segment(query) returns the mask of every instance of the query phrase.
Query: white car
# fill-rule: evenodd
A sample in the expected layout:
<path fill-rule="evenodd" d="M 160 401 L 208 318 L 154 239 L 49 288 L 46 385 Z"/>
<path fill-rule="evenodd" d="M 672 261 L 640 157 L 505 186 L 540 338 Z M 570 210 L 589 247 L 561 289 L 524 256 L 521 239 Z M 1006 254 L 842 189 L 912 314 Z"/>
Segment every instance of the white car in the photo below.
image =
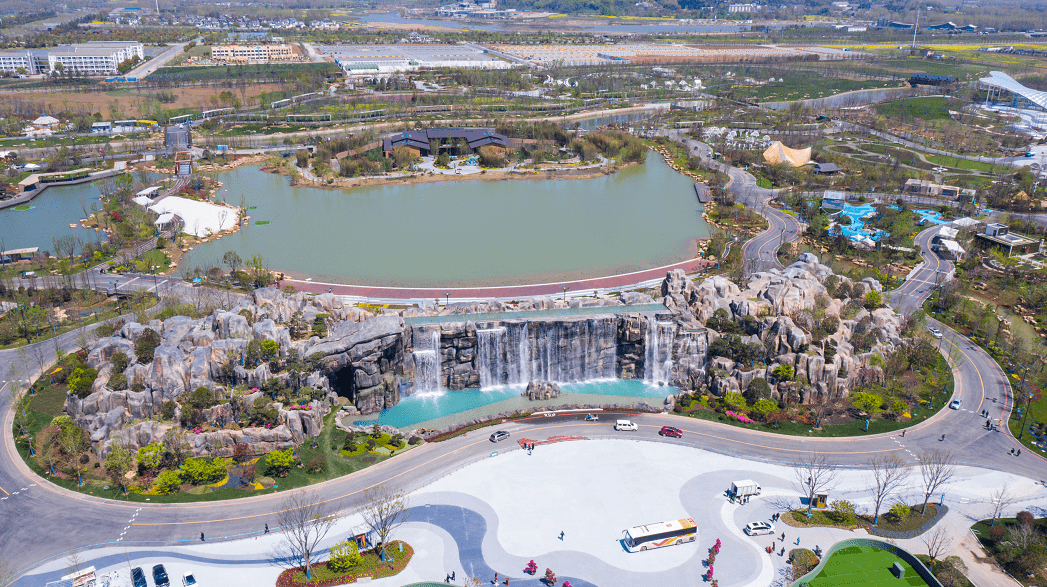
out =
<path fill-rule="evenodd" d="M 638 425 L 628 420 L 617 420 L 614 429 L 620 431 L 638 431 Z"/>
<path fill-rule="evenodd" d="M 928 332 L 934 337 L 938 339 L 942 339 L 942 334 L 941 330 L 935 327 L 931 326 L 929 327 L 928 328 Z"/>
<path fill-rule="evenodd" d="M 961 403 L 962 405 L 962 400 L 961 398 L 957 398 L 952 401 L 949 405 L 950 408 L 956 410 L 960 409 Z"/>
<path fill-rule="evenodd" d="M 756 522 L 753 522 L 746 525 L 745 530 L 746 534 L 751 536 L 760 535 L 767 535 L 775 533 L 775 527 L 772 523 L 760 521 Z"/>
<path fill-rule="evenodd" d="M 183 583 L 183 587 L 196 587 L 198 584 L 192 572 L 184 574 L 182 581 Z"/>

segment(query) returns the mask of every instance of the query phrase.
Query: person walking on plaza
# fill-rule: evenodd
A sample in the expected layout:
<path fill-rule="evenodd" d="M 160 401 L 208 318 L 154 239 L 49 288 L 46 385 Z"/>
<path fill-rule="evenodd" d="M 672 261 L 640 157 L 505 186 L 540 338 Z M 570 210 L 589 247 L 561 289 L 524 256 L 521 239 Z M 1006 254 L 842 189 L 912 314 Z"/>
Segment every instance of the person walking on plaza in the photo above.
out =
<path fill-rule="evenodd" d="M 264 533 L 267 534 L 269 533 L 269 528 L 267 522 L 265 525 Z"/>
<path fill-rule="evenodd" d="M 559 539 L 562 541 L 564 539 L 564 535 L 565 535 L 564 531 L 561 531 L 560 536 L 559 534 Z"/>
<path fill-rule="evenodd" d="M 201 532 L 200 536 L 200 540 L 203 541 L 205 541 L 204 532 Z"/>

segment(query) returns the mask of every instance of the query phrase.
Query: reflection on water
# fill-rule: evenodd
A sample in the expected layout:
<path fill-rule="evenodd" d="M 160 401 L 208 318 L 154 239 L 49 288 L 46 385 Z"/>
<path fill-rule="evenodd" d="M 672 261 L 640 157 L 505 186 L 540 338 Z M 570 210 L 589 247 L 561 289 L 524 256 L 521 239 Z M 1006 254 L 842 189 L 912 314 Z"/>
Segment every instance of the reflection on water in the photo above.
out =
<path fill-rule="evenodd" d="M 259 253 L 272 269 L 323 281 L 384 286 L 448 286 L 505 285 L 593 277 L 652 268 L 693 258 L 695 240 L 709 235 L 690 179 L 671 170 L 657 154 L 651 153 L 645 166 L 634 166 L 613 175 L 581 180 L 454 181 L 412 185 L 398 184 L 345 191 L 290 187 L 288 178 L 261 172 L 256 167 L 242 168 L 216 176 L 224 185 L 218 196 L 235 202 L 244 194 L 254 221 L 271 221 L 266 225 L 251 225 L 234 234 L 196 247 L 182 267 L 220 265 L 224 252 L 234 250 L 244 259 Z"/>

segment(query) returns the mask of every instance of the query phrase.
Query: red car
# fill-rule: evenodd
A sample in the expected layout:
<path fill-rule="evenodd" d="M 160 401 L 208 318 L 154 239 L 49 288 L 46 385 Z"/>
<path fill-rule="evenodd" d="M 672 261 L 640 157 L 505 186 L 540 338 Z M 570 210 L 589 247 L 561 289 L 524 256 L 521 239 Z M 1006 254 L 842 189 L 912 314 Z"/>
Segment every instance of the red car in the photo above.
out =
<path fill-rule="evenodd" d="M 669 436 L 678 438 L 682 438 L 682 431 L 678 428 L 667 426 L 663 426 L 660 431 L 659 434 L 663 436 Z"/>

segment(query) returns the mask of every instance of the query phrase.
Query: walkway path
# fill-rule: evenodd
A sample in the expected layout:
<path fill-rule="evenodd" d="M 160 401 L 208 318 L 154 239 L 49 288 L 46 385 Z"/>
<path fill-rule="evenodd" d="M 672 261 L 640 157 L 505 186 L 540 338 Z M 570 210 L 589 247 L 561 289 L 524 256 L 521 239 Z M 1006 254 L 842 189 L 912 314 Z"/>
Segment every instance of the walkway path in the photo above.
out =
<path fill-rule="evenodd" d="M 601 294 L 625 291 L 654 286 L 662 281 L 669 270 L 683 269 L 685 273 L 692 274 L 706 270 L 716 263 L 702 259 L 692 259 L 678 263 L 646 270 L 604 277 L 538 284 L 460 288 L 421 287 L 417 288 L 350 285 L 295 279 L 284 279 L 278 286 L 293 285 L 297 290 L 313 293 L 331 292 L 340 295 L 372 301 L 391 302 L 412 302 L 438 300 L 470 301 L 483 299 L 512 300 L 537 296 L 560 296 L 573 297 L 590 296 L 595 291 Z"/>

